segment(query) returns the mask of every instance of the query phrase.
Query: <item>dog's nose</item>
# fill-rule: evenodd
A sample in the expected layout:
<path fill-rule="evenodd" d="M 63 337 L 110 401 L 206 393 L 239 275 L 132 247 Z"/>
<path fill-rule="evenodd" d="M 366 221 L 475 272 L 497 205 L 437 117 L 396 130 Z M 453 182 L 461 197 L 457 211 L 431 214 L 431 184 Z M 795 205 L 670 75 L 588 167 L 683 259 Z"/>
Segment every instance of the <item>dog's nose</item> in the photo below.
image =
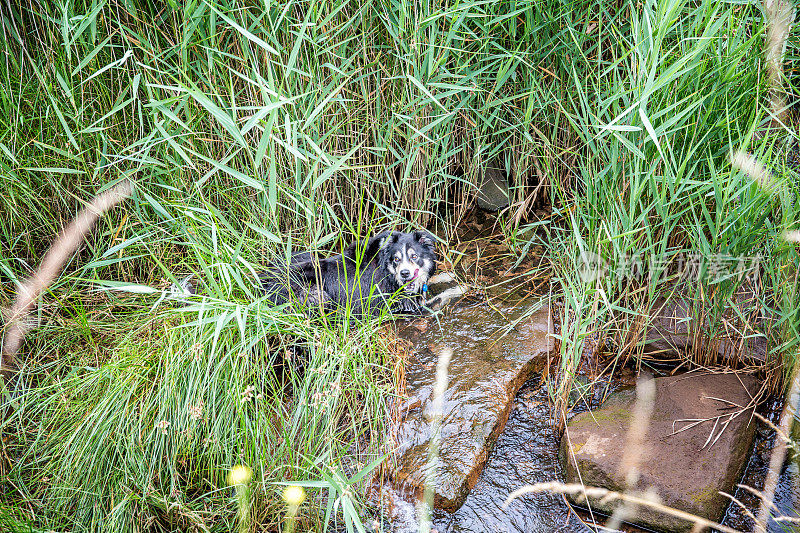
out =
<path fill-rule="evenodd" d="M 403 279 L 407 279 L 409 278 L 411 274 L 410 270 L 406 269 L 400 271 L 400 275 Z"/>

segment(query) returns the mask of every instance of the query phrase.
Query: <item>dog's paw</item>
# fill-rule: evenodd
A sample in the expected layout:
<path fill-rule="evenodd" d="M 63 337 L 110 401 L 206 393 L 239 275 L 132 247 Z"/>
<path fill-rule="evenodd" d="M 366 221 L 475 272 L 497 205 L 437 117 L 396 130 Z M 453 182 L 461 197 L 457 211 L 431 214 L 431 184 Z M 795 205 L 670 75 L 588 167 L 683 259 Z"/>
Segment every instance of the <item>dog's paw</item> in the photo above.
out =
<path fill-rule="evenodd" d="M 454 300 L 459 299 L 464 296 L 467 291 L 466 287 L 460 285 L 456 285 L 446 289 L 429 299 L 426 303 L 426 307 L 434 311 L 440 310 Z"/>
<path fill-rule="evenodd" d="M 440 285 L 449 284 L 457 281 L 456 278 L 452 272 L 445 272 L 447 271 L 436 274 L 428 279 L 427 284 L 430 286 L 436 286 Z"/>

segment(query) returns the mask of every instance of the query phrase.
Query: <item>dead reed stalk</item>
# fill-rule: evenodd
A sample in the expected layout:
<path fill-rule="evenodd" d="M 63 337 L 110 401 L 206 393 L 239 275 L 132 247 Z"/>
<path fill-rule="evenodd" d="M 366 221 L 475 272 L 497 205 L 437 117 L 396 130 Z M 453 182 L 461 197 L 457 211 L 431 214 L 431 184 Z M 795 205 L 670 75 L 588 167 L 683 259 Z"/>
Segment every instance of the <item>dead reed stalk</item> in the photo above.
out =
<path fill-rule="evenodd" d="M 0 370 L 4 376 L 14 369 L 15 357 L 30 327 L 28 317 L 40 295 L 54 280 L 70 257 L 78 248 L 86 236 L 101 216 L 132 193 L 133 187 L 131 180 L 125 179 L 113 187 L 94 197 L 78 214 L 54 241 L 37 270 L 25 282 L 20 285 L 13 305 L 9 310 L 5 334 L 3 337 L 0 364 Z"/>
<path fill-rule="evenodd" d="M 701 528 L 712 528 L 723 533 L 743 533 L 739 531 L 698 516 L 664 505 L 653 496 L 643 496 L 626 494 L 595 487 L 586 487 L 581 484 L 567 484 L 559 482 L 545 482 L 521 488 L 511 493 L 504 502 L 503 507 L 509 505 L 514 499 L 527 494 L 542 492 L 552 492 L 562 494 L 568 494 L 601 500 L 604 503 L 616 500 L 637 506 L 649 507 L 658 511 L 693 523 Z"/>
<path fill-rule="evenodd" d="M 640 468 L 642 459 L 646 452 L 646 439 L 655 402 L 656 389 L 654 379 L 648 375 L 643 375 L 637 380 L 636 399 L 633 410 L 631 423 L 629 427 L 626 439 L 626 444 L 620 466 L 620 473 L 625 476 L 626 492 L 635 491 L 640 475 Z M 616 509 L 606 525 L 610 529 L 619 529 L 623 521 L 636 514 L 636 504 L 629 501 L 623 500 L 623 504 Z"/>
<path fill-rule="evenodd" d="M 795 9 L 791 2 L 784 0 L 765 0 L 764 5 L 768 20 L 768 29 L 765 50 L 770 87 L 770 101 L 773 123 L 782 124 L 787 107 L 783 87 L 783 57 L 791 27 L 795 17 Z M 761 504 L 755 527 L 756 532 L 765 532 L 780 473 L 787 453 L 787 443 L 781 438 L 781 434 L 788 435 L 800 395 L 800 375 L 798 375 L 798 363 L 796 360 L 792 371 L 791 386 L 782 412 L 763 492 L 760 496 Z M 751 155 L 739 152 L 733 156 L 733 164 L 749 175 L 768 191 L 775 192 L 776 184 L 771 172 Z M 785 239 L 790 242 L 800 242 L 800 231 L 794 230 L 784 233 Z"/>
<path fill-rule="evenodd" d="M 787 108 L 785 93 L 783 89 L 783 57 L 791 27 L 795 14 L 795 10 L 790 1 L 782 0 L 765 0 L 764 4 L 768 20 L 767 38 L 765 45 L 765 52 L 770 88 L 770 104 L 774 126 L 779 126 L 783 123 Z"/>
<path fill-rule="evenodd" d="M 441 437 L 440 429 L 443 412 L 444 395 L 448 385 L 449 377 L 448 372 L 450 360 L 453 352 L 451 348 L 445 347 L 441 352 L 437 363 L 436 380 L 434 384 L 431 423 L 431 437 L 428 456 L 427 473 L 423 498 L 420 507 L 420 533 L 429 533 L 431 529 L 430 511 L 433 507 L 434 493 L 439 455 L 439 449 Z"/>

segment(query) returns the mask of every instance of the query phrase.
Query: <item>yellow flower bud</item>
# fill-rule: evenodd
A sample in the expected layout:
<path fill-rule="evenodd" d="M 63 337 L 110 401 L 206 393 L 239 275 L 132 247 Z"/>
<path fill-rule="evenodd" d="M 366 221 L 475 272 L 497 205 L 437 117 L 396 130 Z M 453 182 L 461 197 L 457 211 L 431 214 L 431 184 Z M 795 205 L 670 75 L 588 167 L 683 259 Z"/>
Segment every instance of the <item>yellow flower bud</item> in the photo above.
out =
<path fill-rule="evenodd" d="M 250 481 L 252 473 L 251 469 L 249 467 L 242 465 L 237 465 L 232 468 L 229 473 L 227 479 L 229 485 L 242 485 L 246 484 Z"/>
<path fill-rule="evenodd" d="M 295 506 L 299 506 L 304 500 L 306 496 L 305 492 L 303 488 L 298 486 L 289 486 L 284 489 L 282 496 L 284 500 L 290 505 Z"/>

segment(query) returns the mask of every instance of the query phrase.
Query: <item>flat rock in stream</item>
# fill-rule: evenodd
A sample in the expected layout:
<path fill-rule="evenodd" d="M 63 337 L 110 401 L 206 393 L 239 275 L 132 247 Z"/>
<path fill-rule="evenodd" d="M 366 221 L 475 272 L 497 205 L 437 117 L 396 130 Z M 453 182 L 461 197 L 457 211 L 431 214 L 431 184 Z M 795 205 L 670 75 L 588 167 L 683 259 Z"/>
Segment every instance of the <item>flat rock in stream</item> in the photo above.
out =
<path fill-rule="evenodd" d="M 517 391 L 534 372 L 542 370 L 553 347 L 552 322 L 547 304 L 531 313 L 536 307 L 498 303 L 492 307 L 484 304 L 455 306 L 444 316 L 417 319 L 400 332 L 400 336 L 412 341 L 415 351 L 406 364 L 406 391 L 409 398 L 401 412 L 402 419 L 393 439 L 397 448 L 393 462 L 393 476 L 397 484 L 421 497 L 428 474 L 428 458 L 431 440 L 432 395 L 438 358 L 443 348 L 449 347 L 454 351 L 449 366 L 449 385 L 444 395 L 440 439 L 438 475 L 435 481 L 434 506 L 452 512 L 459 508 L 477 480 L 492 447 L 505 425 Z"/>
<path fill-rule="evenodd" d="M 653 411 L 640 460 L 640 476 L 636 491 L 654 490 L 664 504 L 711 520 L 720 521 L 729 501 L 719 490 L 732 494 L 747 462 L 756 425 L 752 416 L 752 408 L 745 410 L 735 406 L 749 406 L 752 396 L 757 390 L 756 381 L 752 376 L 741 374 L 701 374 L 697 373 L 655 379 L 656 390 Z M 624 491 L 625 474 L 620 471 L 635 400 L 635 390 L 614 393 L 598 410 L 577 414 L 567 425 L 568 439 L 563 437 L 560 455 L 568 483 L 577 483 L 619 491 Z M 688 531 L 692 528 L 689 522 L 640 507 L 631 522 L 662 531 Z M 593 508 L 612 513 L 617 504 L 591 501 Z"/>

